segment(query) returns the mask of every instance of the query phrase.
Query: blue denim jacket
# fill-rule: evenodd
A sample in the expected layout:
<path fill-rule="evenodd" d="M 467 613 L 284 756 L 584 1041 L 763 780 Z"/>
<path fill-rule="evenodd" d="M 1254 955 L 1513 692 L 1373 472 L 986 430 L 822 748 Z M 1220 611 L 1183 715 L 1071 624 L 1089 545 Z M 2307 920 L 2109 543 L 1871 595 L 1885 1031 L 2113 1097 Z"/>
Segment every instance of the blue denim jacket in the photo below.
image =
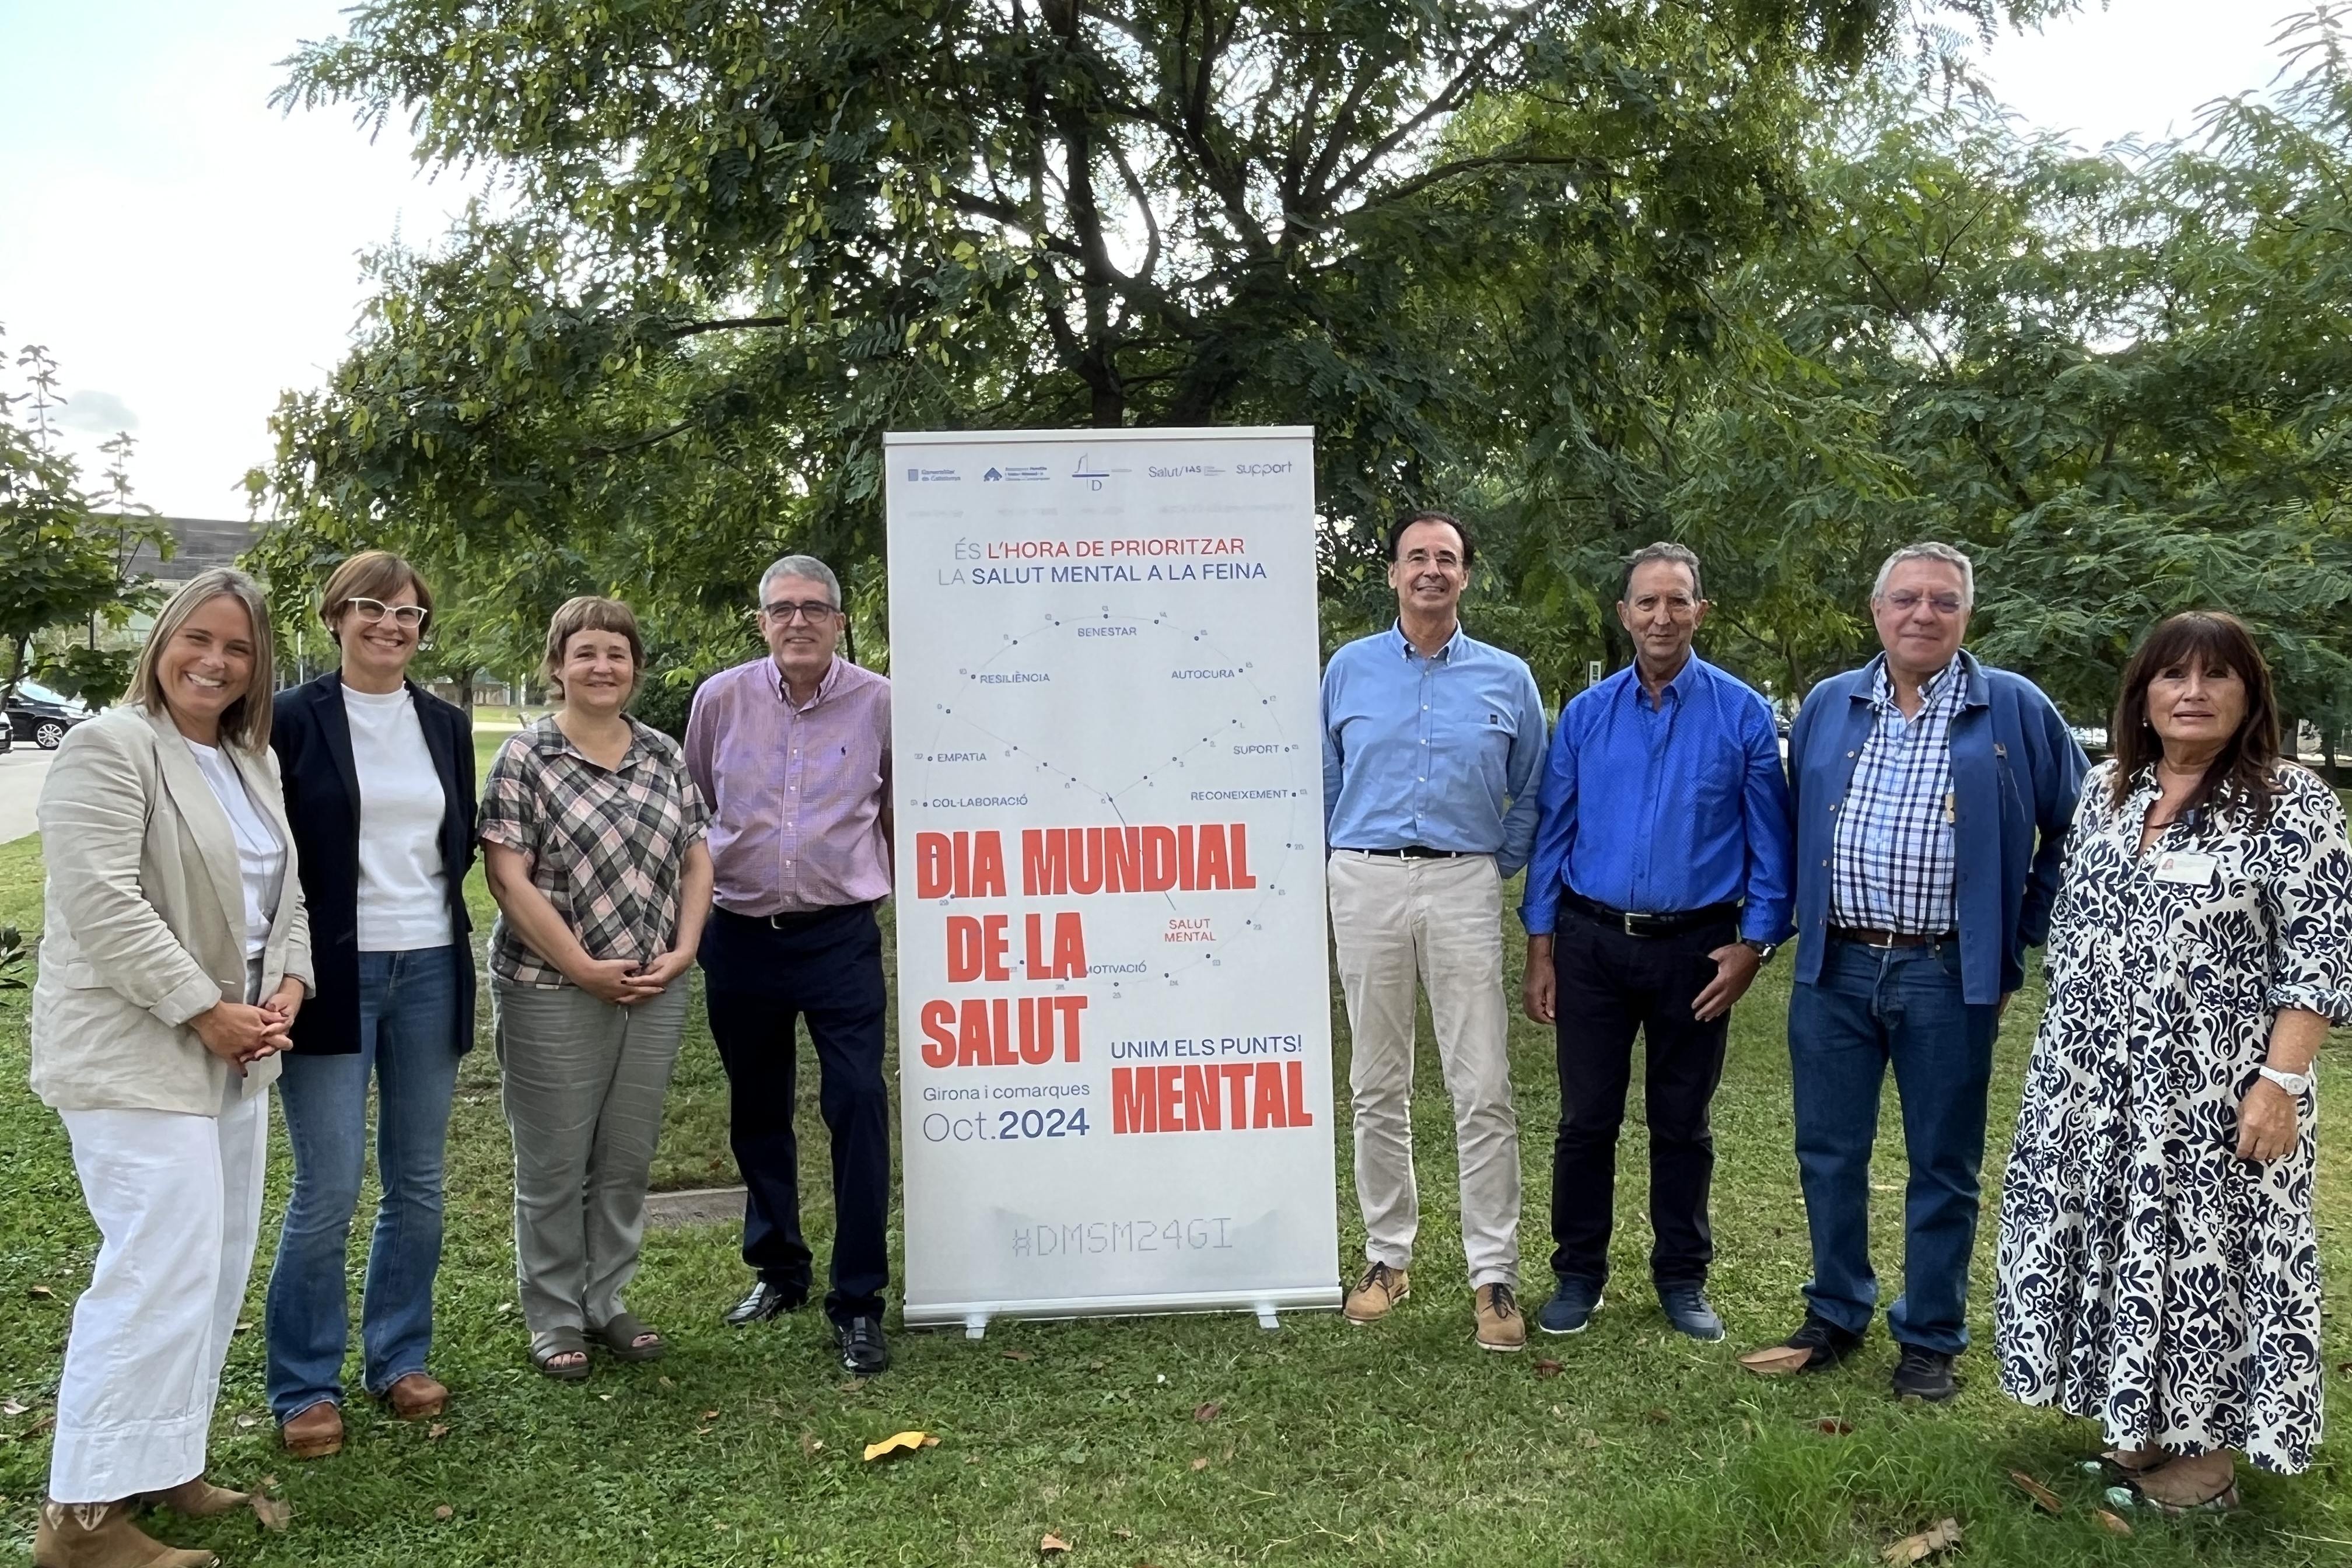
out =
<path fill-rule="evenodd" d="M 1982 666 L 1964 649 L 1968 696 L 1950 730 L 1963 1001 L 1991 1005 L 2023 983 L 2023 948 L 2042 943 L 2058 883 L 2065 837 L 2089 763 L 2050 700 L 2025 677 Z M 1822 681 L 1806 698 L 1790 736 L 1789 766 L 1798 828 L 1796 922 L 1801 943 L 1794 979 L 1811 984 L 1821 973 L 1829 910 L 1834 813 L 1850 787 L 1857 755 L 1875 720 L 1869 701 L 1873 664 Z"/>

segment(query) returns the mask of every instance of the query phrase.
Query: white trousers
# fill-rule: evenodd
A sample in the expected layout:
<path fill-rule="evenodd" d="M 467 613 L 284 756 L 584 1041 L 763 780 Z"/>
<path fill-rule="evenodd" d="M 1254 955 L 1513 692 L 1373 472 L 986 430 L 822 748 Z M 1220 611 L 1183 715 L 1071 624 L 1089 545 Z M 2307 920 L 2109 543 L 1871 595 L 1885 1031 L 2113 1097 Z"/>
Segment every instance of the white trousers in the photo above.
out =
<path fill-rule="evenodd" d="M 258 1232 L 268 1122 L 267 1092 L 240 1100 L 241 1080 L 233 1078 L 218 1117 L 144 1110 L 62 1110 L 85 1200 L 103 1238 L 90 1284 L 76 1302 L 58 1394 L 48 1495 L 61 1503 L 108 1502 L 201 1476 L 224 1362 L 244 1299 Z"/>
<path fill-rule="evenodd" d="M 1521 1173 L 1507 1055 L 1507 1008 L 1503 993 L 1500 880 L 1492 857 L 1410 859 L 1340 850 L 1329 858 L 1328 882 L 1338 961 L 1352 1038 L 1350 1078 L 1357 1190 L 1367 1230 L 1367 1260 L 1409 1268 L 1419 1217 L 1410 1115 L 1416 1026 L 1416 980 L 1427 990 L 1443 1071 L 1454 1110 L 1463 1239 L 1472 1286 L 1517 1283 Z"/>

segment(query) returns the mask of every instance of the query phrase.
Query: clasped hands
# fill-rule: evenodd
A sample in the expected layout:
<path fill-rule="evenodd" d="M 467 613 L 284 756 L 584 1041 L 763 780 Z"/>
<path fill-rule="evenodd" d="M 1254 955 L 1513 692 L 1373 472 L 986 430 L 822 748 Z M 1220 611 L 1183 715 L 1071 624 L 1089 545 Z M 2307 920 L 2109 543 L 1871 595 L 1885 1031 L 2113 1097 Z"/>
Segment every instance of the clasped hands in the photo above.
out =
<path fill-rule="evenodd" d="M 287 1048 L 290 1027 L 306 994 L 301 981 L 289 975 L 282 980 L 278 989 L 257 1005 L 222 1001 L 189 1020 L 206 1049 L 242 1073 L 247 1065 Z"/>
<path fill-rule="evenodd" d="M 693 951 L 674 949 L 661 952 L 647 963 L 627 959 L 588 960 L 568 977 L 583 991 L 608 1004 L 629 1007 L 661 994 L 669 983 L 682 975 L 694 961 Z"/>

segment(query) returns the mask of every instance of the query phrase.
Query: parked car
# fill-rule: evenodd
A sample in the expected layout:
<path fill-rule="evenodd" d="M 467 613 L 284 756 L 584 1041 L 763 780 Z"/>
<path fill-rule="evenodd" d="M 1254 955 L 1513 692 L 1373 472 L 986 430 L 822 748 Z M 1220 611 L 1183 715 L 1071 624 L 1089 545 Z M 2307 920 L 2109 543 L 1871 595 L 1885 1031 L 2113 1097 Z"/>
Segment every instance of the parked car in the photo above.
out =
<path fill-rule="evenodd" d="M 56 750 L 69 729 L 93 716 L 85 704 L 27 679 L 20 683 L 5 707 L 12 741 L 20 742 L 30 742 L 43 750 Z"/>

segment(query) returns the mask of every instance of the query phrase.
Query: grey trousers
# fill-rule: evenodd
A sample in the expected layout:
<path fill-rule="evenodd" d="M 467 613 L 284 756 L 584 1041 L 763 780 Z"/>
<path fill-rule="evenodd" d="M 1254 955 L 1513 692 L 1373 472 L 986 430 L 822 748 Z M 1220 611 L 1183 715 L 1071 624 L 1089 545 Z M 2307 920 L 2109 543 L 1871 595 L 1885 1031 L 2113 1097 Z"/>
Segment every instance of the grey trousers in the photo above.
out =
<path fill-rule="evenodd" d="M 526 1324 L 533 1334 L 551 1329 L 600 1327 L 625 1310 L 621 1296 L 638 1267 L 651 1163 L 687 1011 L 688 984 L 682 976 L 659 995 L 630 1007 L 604 1003 L 572 985 L 545 990 L 494 982 L 495 1038 L 503 1078 L 502 1100 L 515 1150 L 515 1233 L 520 1297 Z"/>

